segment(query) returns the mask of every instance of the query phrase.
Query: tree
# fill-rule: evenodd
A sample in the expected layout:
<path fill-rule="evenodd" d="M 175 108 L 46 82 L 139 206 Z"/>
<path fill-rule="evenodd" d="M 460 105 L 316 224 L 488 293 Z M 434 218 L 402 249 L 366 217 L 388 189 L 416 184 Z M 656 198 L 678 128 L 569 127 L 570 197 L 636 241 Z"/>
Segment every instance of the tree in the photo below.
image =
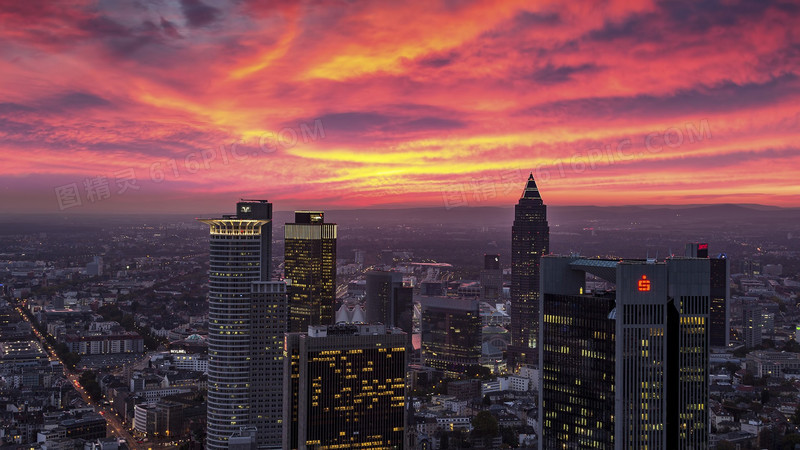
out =
<path fill-rule="evenodd" d="M 127 314 L 125 314 L 121 319 L 119 322 L 121 326 L 123 326 L 127 331 L 131 331 L 135 326 L 134 316 Z"/>
<path fill-rule="evenodd" d="M 518 434 L 513 427 L 501 427 L 500 431 L 502 438 L 502 443 L 510 447 L 514 448 L 519 447 L 519 443 Z"/>
<path fill-rule="evenodd" d="M 472 420 L 473 431 L 472 432 L 474 437 L 493 437 L 497 435 L 499 431 L 498 423 L 495 417 L 488 411 L 481 411 Z"/>
<path fill-rule="evenodd" d="M 800 343 L 798 343 L 795 339 L 791 339 L 784 345 L 783 349 L 784 351 L 794 353 L 800 353 Z"/>
<path fill-rule="evenodd" d="M 773 427 L 769 427 L 761 430 L 758 437 L 759 448 L 766 449 L 773 449 L 777 447 L 778 441 L 775 428 Z"/>
<path fill-rule="evenodd" d="M 761 402 L 762 404 L 766 404 L 769 402 L 770 398 L 770 393 L 768 389 L 764 389 L 761 393 Z"/>
<path fill-rule="evenodd" d="M 446 450 L 450 448 L 449 445 L 449 434 L 446 432 L 442 432 L 442 433 L 440 437 L 440 448 Z"/>
<path fill-rule="evenodd" d="M 740 365 L 732 362 L 725 362 L 723 366 L 729 373 L 733 374 L 742 368 Z"/>
<path fill-rule="evenodd" d="M 80 362 L 81 358 L 79 354 L 72 352 L 68 352 L 61 355 L 61 359 L 66 368 L 71 371 L 75 369 L 76 365 Z"/>
<path fill-rule="evenodd" d="M 784 450 L 794 450 L 799 443 L 800 445 L 800 434 L 796 433 L 786 434 L 781 440 L 781 448 Z"/>
<path fill-rule="evenodd" d="M 492 402 L 489 395 L 487 394 L 485 394 L 482 401 L 483 406 L 487 407 L 491 406 Z"/>
<path fill-rule="evenodd" d="M 100 387 L 96 379 L 96 374 L 92 371 L 84 371 L 79 378 L 79 382 L 91 399 L 95 400 L 99 400 L 102 396 L 102 392 Z"/>
<path fill-rule="evenodd" d="M 736 446 L 732 443 L 730 441 L 724 440 L 718 443 L 716 447 L 717 450 L 736 450 Z"/>

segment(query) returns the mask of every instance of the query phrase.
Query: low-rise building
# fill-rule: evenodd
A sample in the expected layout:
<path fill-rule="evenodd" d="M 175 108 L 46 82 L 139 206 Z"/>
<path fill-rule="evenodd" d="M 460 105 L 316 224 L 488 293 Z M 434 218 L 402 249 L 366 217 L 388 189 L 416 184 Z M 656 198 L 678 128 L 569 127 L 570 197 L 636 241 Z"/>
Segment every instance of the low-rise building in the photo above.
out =
<path fill-rule="evenodd" d="M 123 332 L 121 333 L 108 334 L 104 333 L 70 334 L 66 336 L 65 343 L 70 351 L 82 355 L 110 354 L 121 353 L 143 353 L 144 349 L 143 338 L 138 333 L 132 332 Z"/>
<path fill-rule="evenodd" d="M 770 351 L 757 351 L 749 353 L 745 360 L 745 365 L 748 371 L 752 372 L 757 377 L 773 376 L 780 377 L 784 376 L 784 371 L 795 371 L 800 369 L 800 356 L 794 353 Z"/>

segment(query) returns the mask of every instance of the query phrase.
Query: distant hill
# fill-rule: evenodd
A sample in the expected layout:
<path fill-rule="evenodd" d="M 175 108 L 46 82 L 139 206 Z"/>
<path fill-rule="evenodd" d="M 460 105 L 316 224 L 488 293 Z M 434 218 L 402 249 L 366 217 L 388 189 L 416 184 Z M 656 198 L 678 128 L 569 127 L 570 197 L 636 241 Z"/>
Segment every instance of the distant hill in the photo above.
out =
<path fill-rule="evenodd" d="M 800 223 L 800 208 L 783 208 L 772 206 L 748 204 L 713 204 L 709 205 L 645 205 L 623 206 L 548 206 L 548 218 L 551 225 L 561 225 L 624 224 L 628 223 L 649 224 L 660 227 L 673 225 L 700 224 L 705 226 L 760 225 Z M 492 227 L 509 227 L 513 221 L 514 207 L 484 207 L 376 209 L 326 210 L 326 221 L 351 226 L 389 226 L 393 224 Z M 74 214 L 5 215 L 0 220 L 0 234 L 18 233 L 22 230 L 32 233 L 39 232 L 72 231 L 124 224 L 146 224 L 191 221 L 196 217 L 211 217 L 234 212 L 221 211 L 215 214 L 177 215 L 135 214 L 86 215 Z M 294 211 L 275 211 L 274 217 L 277 226 L 294 220 Z"/>

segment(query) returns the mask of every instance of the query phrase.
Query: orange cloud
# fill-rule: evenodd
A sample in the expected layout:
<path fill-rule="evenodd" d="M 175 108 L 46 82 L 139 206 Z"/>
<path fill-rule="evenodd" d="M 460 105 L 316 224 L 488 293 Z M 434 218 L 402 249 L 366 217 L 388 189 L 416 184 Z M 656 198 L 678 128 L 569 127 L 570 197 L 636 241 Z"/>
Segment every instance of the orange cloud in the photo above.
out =
<path fill-rule="evenodd" d="M 224 206 L 239 195 L 264 195 L 283 207 L 442 206 L 450 195 L 462 195 L 482 205 L 512 204 L 528 171 L 534 172 L 548 204 L 627 204 L 747 202 L 800 206 L 797 183 L 800 85 L 800 10 L 789 3 L 733 1 L 722 10 L 704 2 L 677 5 L 666 2 L 543 2 L 534 7 L 527 2 L 365 2 L 344 6 L 336 2 L 241 2 L 223 7 L 206 1 L 190 11 L 171 4 L 140 5 L 122 1 L 111 10 L 93 3 L 24 2 L 0 11 L 0 109 L 0 195 L 11 210 L 23 194 L 29 209 L 45 211 L 57 209 L 54 188 L 100 176 L 113 180 L 119 171 L 133 170 L 141 189 L 113 203 L 120 208 L 171 210 L 188 197 L 205 195 Z"/>

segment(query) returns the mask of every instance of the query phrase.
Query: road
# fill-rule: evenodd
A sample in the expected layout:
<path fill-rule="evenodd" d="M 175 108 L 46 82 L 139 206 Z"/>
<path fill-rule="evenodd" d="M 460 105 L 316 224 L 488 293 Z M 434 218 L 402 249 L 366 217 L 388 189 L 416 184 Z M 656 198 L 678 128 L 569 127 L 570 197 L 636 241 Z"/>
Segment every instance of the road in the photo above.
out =
<path fill-rule="evenodd" d="M 72 384 L 88 405 L 93 406 L 96 411 L 104 417 L 110 430 L 112 435 L 123 438 L 130 449 L 137 450 L 142 448 L 131 435 L 121 422 L 114 411 L 93 401 L 85 390 L 79 383 L 77 374 L 70 372 L 64 363 L 60 359 L 53 348 L 49 345 L 44 337 L 33 324 L 31 324 L 34 334 L 48 354 L 51 360 L 58 360 L 64 369 L 64 375 Z M 20 306 L 16 306 L 17 311 L 24 320 L 30 323 L 30 320 Z"/>
<path fill-rule="evenodd" d="M 76 374 L 65 374 L 86 403 L 94 407 L 95 411 L 102 415 L 105 419 L 112 435 L 121 438 L 125 439 L 130 449 L 139 449 L 143 447 L 135 442 L 136 441 L 122 423 L 115 412 L 110 408 L 97 403 L 92 400 L 84 388 L 79 384 L 79 376 Z"/>

